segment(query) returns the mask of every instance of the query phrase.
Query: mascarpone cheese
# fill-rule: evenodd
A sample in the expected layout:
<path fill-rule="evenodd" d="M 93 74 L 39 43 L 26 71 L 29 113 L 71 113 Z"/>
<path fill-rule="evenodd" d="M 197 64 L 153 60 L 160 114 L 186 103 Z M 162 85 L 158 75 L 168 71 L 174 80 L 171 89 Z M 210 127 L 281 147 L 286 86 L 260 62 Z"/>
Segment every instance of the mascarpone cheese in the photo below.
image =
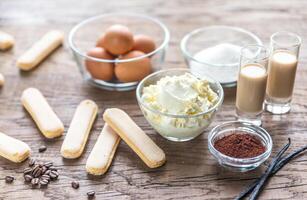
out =
<path fill-rule="evenodd" d="M 153 127 L 162 135 L 168 138 L 172 137 L 178 139 L 192 138 L 197 136 L 199 134 L 210 124 L 212 116 L 215 111 L 201 115 L 195 116 L 200 113 L 204 112 L 208 110 L 217 103 L 219 96 L 211 88 L 208 81 L 199 79 L 189 73 L 177 76 L 166 76 L 162 78 L 154 84 L 148 86 L 143 88 L 142 101 L 146 106 L 141 108 L 145 116 Z M 184 117 L 180 116 L 174 116 L 162 115 L 164 114 L 180 115 L 184 115 Z M 160 111 L 160 113 L 150 111 L 152 110 Z M 146 108 L 147 106 L 151 110 Z"/>
<path fill-rule="evenodd" d="M 187 73 L 179 76 L 167 76 L 160 79 L 155 85 L 151 85 L 144 88 L 142 97 L 142 101 L 149 107 L 153 109 L 167 114 L 194 115 L 205 111 L 212 107 L 216 102 L 219 96 L 211 89 L 207 80 L 200 80 L 191 74 Z"/>

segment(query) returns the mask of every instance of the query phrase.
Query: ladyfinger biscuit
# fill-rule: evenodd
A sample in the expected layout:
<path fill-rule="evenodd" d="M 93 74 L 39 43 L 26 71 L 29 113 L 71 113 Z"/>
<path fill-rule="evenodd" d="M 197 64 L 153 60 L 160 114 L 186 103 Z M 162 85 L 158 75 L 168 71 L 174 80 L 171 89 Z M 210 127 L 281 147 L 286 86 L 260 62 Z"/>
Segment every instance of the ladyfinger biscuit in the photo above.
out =
<path fill-rule="evenodd" d="M 2 31 L 0 31 L 0 50 L 7 50 L 13 46 L 15 42 L 14 37 L 9 34 Z"/>
<path fill-rule="evenodd" d="M 38 127 L 43 134 L 46 138 L 52 138 L 57 137 L 62 135 L 64 131 L 64 127 L 63 124 L 52 109 L 44 97 L 38 89 L 34 88 L 29 88 L 25 90 L 24 91 L 22 95 L 21 100 L 21 101 L 26 110 L 29 112 Z"/>
<path fill-rule="evenodd" d="M 61 148 L 61 155 L 65 158 L 74 159 L 72 158 L 77 158 L 81 155 L 83 151 L 89 135 L 91 129 L 94 121 L 97 115 L 98 107 L 95 102 L 94 102 L 90 100 L 85 100 L 81 102 L 77 108 L 68 130 L 65 138 Z"/>
<path fill-rule="evenodd" d="M 103 115 L 104 119 L 113 130 L 121 137 L 150 168 L 155 168 L 163 165 L 166 160 L 164 151 L 158 147 L 144 132 L 124 111 L 116 108 L 112 108 L 106 110 Z"/>
<path fill-rule="evenodd" d="M 39 41 L 38 41 L 28 50 L 17 60 L 17 66 L 22 70 L 23 70 L 27 71 L 32 69 L 35 67 L 53 51 L 59 46 L 63 43 L 64 37 L 63 33 L 59 31 L 55 30 L 47 32 Z"/>
<path fill-rule="evenodd" d="M 105 173 L 108 169 L 111 163 L 115 153 L 118 145 L 120 141 L 120 137 L 113 131 L 111 127 L 106 124 L 105 125 L 100 134 L 87 160 L 86 164 L 86 168 L 87 172 L 93 175 L 101 175 Z"/>
<path fill-rule="evenodd" d="M 18 163 L 23 161 L 29 157 L 30 155 L 30 147 L 25 143 L 19 140 L 9 136 L 1 132 L 0 133 L 0 156 L 1 156 L 13 162 Z"/>

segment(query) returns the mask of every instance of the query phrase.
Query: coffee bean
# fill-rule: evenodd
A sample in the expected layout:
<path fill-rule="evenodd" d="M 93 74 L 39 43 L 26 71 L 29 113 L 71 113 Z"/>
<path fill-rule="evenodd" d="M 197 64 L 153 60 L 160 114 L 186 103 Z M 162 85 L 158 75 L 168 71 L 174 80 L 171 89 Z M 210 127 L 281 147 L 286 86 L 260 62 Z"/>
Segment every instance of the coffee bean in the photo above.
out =
<path fill-rule="evenodd" d="M 42 168 L 38 167 L 36 168 L 32 171 L 33 178 L 34 177 L 36 178 L 42 175 Z"/>
<path fill-rule="evenodd" d="M 56 167 L 52 166 L 48 168 L 53 171 L 58 171 L 58 169 Z"/>
<path fill-rule="evenodd" d="M 39 178 L 33 178 L 31 181 L 32 186 L 35 186 L 39 184 Z"/>
<path fill-rule="evenodd" d="M 79 188 L 79 182 L 77 181 L 72 181 L 71 184 L 72 188 L 77 189 Z"/>
<path fill-rule="evenodd" d="M 45 179 L 49 181 L 50 180 L 50 176 L 45 174 L 41 176 L 41 179 Z"/>
<path fill-rule="evenodd" d="M 53 162 L 48 162 L 44 163 L 44 166 L 48 168 L 51 168 L 49 167 L 53 166 Z"/>
<path fill-rule="evenodd" d="M 92 191 L 87 192 L 87 196 L 90 198 L 93 198 L 95 195 L 95 191 L 91 190 Z"/>
<path fill-rule="evenodd" d="M 42 174 L 44 174 L 47 170 L 48 168 L 45 166 L 44 166 L 40 169 L 42 169 Z"/>
<path fill-rule="evenodd" d="M 51 169 L 50 171 L 49 169 L 44 172 L 45 175 L 49 175 L 51 171 Z"/>
<path fill-rule="evenodd" d="M 40 186 L 47 186 L 49 182 L 48 180 L 44 179 L 40 179 L 40 183 L 39 181 Z"/>
<path fill-rule="evenodd" d="M 12 183 L 13 182 L 15 178 L 12 176 L 6 176 L 5 178 L 5 182 L 8 183 Z"/>
<path fill-rule="evenodd" d="M 36 162 L 35 159 L 31 158 L 29 161 L 29 165 L 30 167 L 34 166 Z"/>
<path fill-rule="evenodd" d="M 39 147 L 39 152 L 41 153 L 47 150 L 47 147 L 43 145 Z"/>
<path fill-rule="evenodd" d="M 32 168 L 28 167 L 26 168 L 25 168 L 23 173 L 26 174 L 30 174 L 32 172 Z"/>
<path fill-rule="evenodd" d="M 31 175 L 27 174 L 25 175 L 24 176 L 24 180 L 27 182 L 31 182 L 31 181 L 33 178 Z"/>
<path fill-rule="evenodd" d="M 32 175 L 34 178 L 38 177 L 39 174 L 37 173 L 41 173 L 37 171 L 41 171 L 40 167 L 39 166 L 35 168 L 32 170 Z"/>
<path fill-rule="evenodd" d="M 51 179 L 57 179 L 59 175 L 57 171 L 51 171 L 50 174 L 49 174 Z"/>
<path fill-rule="evenodd" d="M 35 164 L 32 168 L 32 172 L 38 168 L 40 168 L 40 165 L 39 164 Z"/>

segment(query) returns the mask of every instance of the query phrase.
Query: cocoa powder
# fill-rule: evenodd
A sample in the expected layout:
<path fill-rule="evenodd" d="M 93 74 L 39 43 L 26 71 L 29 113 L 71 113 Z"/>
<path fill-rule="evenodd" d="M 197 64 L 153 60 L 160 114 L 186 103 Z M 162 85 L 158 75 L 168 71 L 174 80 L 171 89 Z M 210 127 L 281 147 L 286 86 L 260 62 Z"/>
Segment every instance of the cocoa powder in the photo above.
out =
<path fill-rule="evenodd" d="M 215 141 L 214 146 L 219 152 L 228 156 L 236 158 L 250 158 L 255 157 L 265 152 L 266 148 L 258 138 L 248 133 L 244 132 L 235 132 L 230 134 Z"/>

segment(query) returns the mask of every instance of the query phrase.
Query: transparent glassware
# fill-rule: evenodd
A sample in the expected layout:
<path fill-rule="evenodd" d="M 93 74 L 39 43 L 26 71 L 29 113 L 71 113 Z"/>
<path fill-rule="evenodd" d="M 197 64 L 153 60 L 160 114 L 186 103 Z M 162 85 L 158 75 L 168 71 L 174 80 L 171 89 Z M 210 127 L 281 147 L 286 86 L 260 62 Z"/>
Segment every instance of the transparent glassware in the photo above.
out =
<path fill-rule="evenodd" d="M 166 49 L 168 45 L 170 37 L 169 31 L 163 23 L 157 19 L 145 15 L 128 13 L 110 13 L 93 17 L 85 20 L 76 25 L 70 32 L 68 40 L 70 49 L 71 49 L 78 67 L 85 81 L 97 87 L 108 90 L 124 91 L 136 89 L 138 82 L 119 82 L 118 80 L 114 79 L 110 81 L 105 81 L 93 78 L 85 66 L 85 61 L 88 60 L 99 63 L 122 63 L 133 62 L 143 58 L 150 58 L 152 67 L 152 72 L 154 72 L 161 69 L 161 65 L 164 61 Z M 132 31 L 134 35 L 139 34 L 143 34 L 151 37 L 154 39 L 156 46 L 155 50 L 145 55 L 129 59 L 116 59 L 112 60 L 100 59 L 86 55 L 88 51 L 96 46 L 97 40 L 106 29 L 115 24 L 119 24 L 127 26 Z"/>
<path fill-rule="evenodd" d="M 273 144 L 272 139 L 269 133 L 264 129 L 260 127 L 247 122 L 231 121 L 230 122 L 226 122 L 219 125 L 213 128 L 209 134 L 208 139 L 208 148 L 212 155 L 216 158 L 220 165 L 232 171 L 246 172 L 254 169 L 261 165 L 264 161 L 268 159 L 272 151 Z M 224 137 L 230 134 L 237 132 L 238 131 L 245 132 L 254 136 L 258 138 L 262 143 L 266 149 L 264 153 L 255 157 L 249 158 L 234 158 L 226 155 L 220 152 L 214 147 L 214 143 L 219 139 Z"/>
<path fill-rule="evenodd" d="M 169 140 L 178 142 L 187 141 L 191 140 L 199 135 L 204 132 L 206 128 L 210 125 L 216 113 L 222 104 L 224 98 L 224 94 L 223 89 L 219 82 L 207 76 L 201 78 L 208 80 L 211 87 L 218 95 L 218 99 L 216 103 L 209 109 L 203 112 L 193 115 L 180 115 L 164 113 L 157 110 L 151 108 L 142 101 L 143 88 L 148 86 L 154 84 L 162 78 L 166 76 L 182 75 L 186 73 L 190 73 L 192 72 L 188 69 L 181 68 L 183 69 L 174 69 L 162 70 L 154 73 L 148 76 L 141 81 L 137 88 L 136 93 L 138 103 L 146 119 L 153 128 L 163 137 Z"/>
<path fill-rule="evenodd" d="M 238 76 L 237 90 L 236 97 L 236 112 L 238 121 L 246 121 L 254 124 L 260 126 L 261 124 L 261 117 L 263 110 L 263 105 L 265 97 L 266 86 L 267 82 L 267 69 L 268 63 L 269 51 L 266 47 L 259 45 L 249 45 L 241 49 L 240 64 L 240 68 Z"/>
<path fill-rule="evenodd" d="M 261 40 L 254 34 L 241 28 L 229 26 L 223 26 L 220 25 L 216 26 L 210 26 L 194 30 L 185 35 L 181 42 L 181 51 L 184 57 L 187 64 L 193 73 L 197 74 L 200 76 L 204 75 L 208 75 L 214 78 L 221 83 L 222 87 L 232 87 L 236 86 L 237 82 L 237 75 L 239 70 L 239 66 L 240 48 L 241 48 L 249 44 L 255 44 L 262 45 Z M 221 60 L 220 58 L 218 62 L 209 61 L 211 62 L 205 62 L 203 57 L 206 55 L 201 55 L 201 52 L 209 48 L 217 46 L 223 44 L 234 45 L 240 47 L 236 56 L 230 60 L 235 60 L 234 62 L 230 62 Z"/>
<path fill-rule="evenodd" d="M 291 103 L 294 85 L 297 67 L 300 47 L 301 45 L 301 38 L 297 35 L 293 33 L 287 32 L 278 32 L 271 35 L 270 43 L 271 53 L 269 61 L 268 80 L 266 93 L 265 106 L 265 110 L 273 114 L 283 114 L 289 112 L 291 108 L 290 103 Z"/>

